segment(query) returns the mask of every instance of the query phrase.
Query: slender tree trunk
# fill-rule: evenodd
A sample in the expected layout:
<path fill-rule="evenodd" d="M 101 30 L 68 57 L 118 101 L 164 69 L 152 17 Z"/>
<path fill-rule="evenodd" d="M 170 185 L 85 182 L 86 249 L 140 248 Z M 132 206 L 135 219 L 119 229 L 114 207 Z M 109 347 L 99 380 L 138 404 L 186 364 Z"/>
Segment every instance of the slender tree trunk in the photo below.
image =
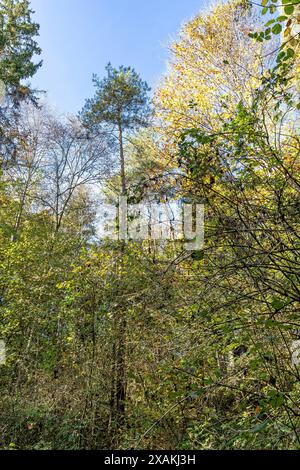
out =
<path fill-rule="evenodd" d="M 121 311 L 115 313 L 115 322 L 113 343 L 112 350 L 112 372 L 111 395 L 111 424 L 118 429 L 124 424 L 126 407 L 126 334 L 127 326 L 126 309 L 122 309 Z M 119 141 L 120 163 L 121 169 L 120 173 L 121 179 L 121 196 L 126 196 L 127 187 L 126 182 L 125 157 L 124 158 L 123 135 L 122 126 L 119 122 Z M 121 265 L 123 262 L 123 255 L 125 251 L 125 241 L 122 241 L 121 248 Z"/>
<path fill-rule="evenodd" d="M 126 180 L 125 161 L 124 153 L 123 138 L 123 132 L 121 123 L 119 123 L 119 148 L 120 154 L 121 174 L 121 180 L 122 192 L 122 196 L 125 196 L 126 194 L 127 189 Z"/>

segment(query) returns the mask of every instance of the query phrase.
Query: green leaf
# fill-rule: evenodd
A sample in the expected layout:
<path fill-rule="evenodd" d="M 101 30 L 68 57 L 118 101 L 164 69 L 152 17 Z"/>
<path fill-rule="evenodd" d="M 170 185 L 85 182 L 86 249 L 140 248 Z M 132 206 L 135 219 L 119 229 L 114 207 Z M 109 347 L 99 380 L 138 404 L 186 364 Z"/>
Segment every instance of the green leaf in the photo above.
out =
<path fill-rule="evenodd" d="M 282 26 L 278 23 L 277 23 L 273 26 L 272 30 L 273 34 L 278 35 L 276 34 L 280 34 L 282 30 Z"/>
<path fill-rule="evenodd" d="M 287 16 L 283 15 L 279 16 L 277 19 L 277 21 L 282 22 L 287 20 L 289 18 Z"/>
<path fill-rule="evenodd" d="M 290 48 L 288 48 L 286 54 L 288 59 L 289 58 L 294 57 L 295 53 L 294 49 Z"/>
<path fill-rule="evenodd" d="M 271 303 L 272 306 L 276 311 L 280 310 L 286 305 L 286 301 L 279 299 L 274 298 Z"/>
<path fill-rule="evenodd" d="M 288 5 L 284 7 L 284 12 L 288 15 L 289 15 L 293 14 L 294 10 L 294 6 L 292 5 Z"/>
<path fill-rule="evenodd" d="M 279 63 L 285 56 L 285 52 L 283 51 L 281 51 L 278 55 L 276 59 L 276 62 Z"/>

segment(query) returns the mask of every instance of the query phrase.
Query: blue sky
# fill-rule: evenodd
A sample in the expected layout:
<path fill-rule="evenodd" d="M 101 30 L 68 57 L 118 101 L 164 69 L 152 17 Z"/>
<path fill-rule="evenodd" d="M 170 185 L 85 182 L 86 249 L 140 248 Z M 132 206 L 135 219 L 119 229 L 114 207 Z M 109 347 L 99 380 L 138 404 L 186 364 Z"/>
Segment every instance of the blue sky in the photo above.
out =
<path fill-rule="evenodd" d="M 42 58 L 44 62 L 42 68 L 32 80 L 34 86 L 47 91 L 49 102 L 61 112 L 76 113 L 82 108 L 86 98 L 93 96 L 93 87 L 91 81 L 92 73 L 103 76 L 105 65 L 110 61 L 114 66 L 127 65 L 134 67 L 149 84 L 153 88 L 164 70 L 168 54 L 166 47 L 171 38 L 175 36 L 182 23 L 189 19 L 209 3 L 208 0 L 31 0 L 31 6 L 35 13 L 34 18 L 40 25 L 39 43 L 43 50 Z"/>

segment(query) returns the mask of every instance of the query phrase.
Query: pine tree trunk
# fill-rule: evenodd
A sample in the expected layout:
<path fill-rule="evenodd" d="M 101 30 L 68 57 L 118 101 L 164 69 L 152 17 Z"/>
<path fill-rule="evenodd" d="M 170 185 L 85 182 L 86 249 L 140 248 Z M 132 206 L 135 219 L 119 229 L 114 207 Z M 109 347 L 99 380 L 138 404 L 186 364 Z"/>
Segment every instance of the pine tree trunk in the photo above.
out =
<path fill-rule="evenodd" d="M 112 372 L 111 395 L 111 425 L 117 429 L 118 429 L 124 424 L 126 408 L 126 333 L 127 327 L 126 310 L 115 313 L 116 317 L 112 350 Z M 126 178 L 122 127 L 120 122 L 119 127 L 119 145 L 121 172 L 120 170 L 122 197 L 126 196 Z M 121 263 L 124 262 L 122 258 L 125 250 L 125 241 L 122 241 L 121 248 Z"/>

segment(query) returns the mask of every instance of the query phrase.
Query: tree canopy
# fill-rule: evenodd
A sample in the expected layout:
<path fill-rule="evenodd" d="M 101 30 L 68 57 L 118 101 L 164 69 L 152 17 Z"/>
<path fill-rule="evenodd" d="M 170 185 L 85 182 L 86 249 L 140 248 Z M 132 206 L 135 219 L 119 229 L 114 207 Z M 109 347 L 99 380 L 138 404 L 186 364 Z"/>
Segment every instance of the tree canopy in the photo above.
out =
<path fill-rule="evenodd" d="M 299 1 L 221 1 L 185 23 L 170 46 L 168 70 L 151 96 L 149 86 L 132 67 L 108 65 L 103 75 L 94 75 L 95 94 L 75 116 L 58 117 L 39 100 L 30 100 L 34 91 L 23 81 L 31 78 L 41 65 L 33 60 L 40 50 L 36 40 L 38 25 L 33 21 L 29 1 L 5 0 L 1 1 L 0 77 L 9 92 L 1 112 L 0 235 L 0 345 L 5 344 L 6 359 L 0 365 L 0 449 L 81 449 L 273 450 L 300 449 L 299 394 L 300 332 L 299 313 L 300 287 L 299 34 Z M 185 228 L 184 208 L 189 203 L 192 225 L 197 226 L 196 205 L 205 205 L 204 246 L 188 249 L 186 232 L 176 237 L 178 226 Z M 114 204 L 113 230 L 115 235 L 124 221 L 121 209 L 126 196 L 126 237 L 99 236 L 99 212 L 108 212 L 108 204 Z M 153 207 L 156 211 L 160 235 L 168 223 L 168 239 L 152 236 Z M 146 228 L 136 221 L 143 210 L 146 214 Z M 130 227 L 140 233 L 148 234 L 139 240 L 131 236 Z"/>

